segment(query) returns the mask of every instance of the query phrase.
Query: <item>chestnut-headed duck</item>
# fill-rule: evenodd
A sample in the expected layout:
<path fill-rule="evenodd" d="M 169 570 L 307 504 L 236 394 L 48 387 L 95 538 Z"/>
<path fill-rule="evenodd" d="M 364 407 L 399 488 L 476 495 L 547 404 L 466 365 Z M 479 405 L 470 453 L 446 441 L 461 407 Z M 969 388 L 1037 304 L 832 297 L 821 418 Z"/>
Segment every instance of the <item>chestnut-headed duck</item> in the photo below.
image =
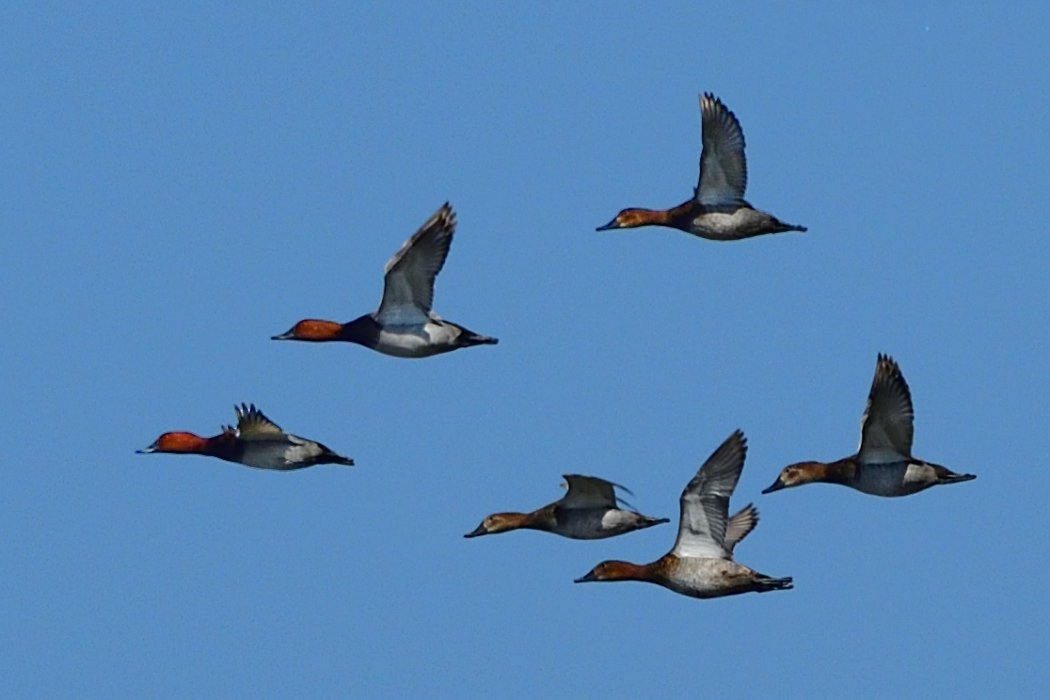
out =
<path fill-rule="evenodd" d="M 711 456 L 687 485 L 680 498 L 681 515 L 677 539 L 672 551 L 656 561 L 643 565 L 614 560 L 602 562 L 576 582 L 633 580 L 654 583 L 681 594 L 698 598 L 711 598 L 746 593 L 789 589 L 793 587 L 792 578 L 771 578 L 733 561 L 733 549 L 758 523 L 758 512 L 750 504 L 729 519 L 728 514 L 729 501 L 741 474 L 746 454 L 746 438 L 738 429 Z"/>
<path fill-rule="evenodd" d="M 435 279 L 445 263 L 456 227 L 455 213 L 446 202 L 401 248 L 385 266 L 384 293 L 378 310 L 344 324 L 322 320 L 302 320 L 282 335 L 274 336 L 272 340 L 296 340 L 313 342 L 344 341 L 356 343 L 388 355 L 409 358 L 421 358 L 476 345 L 498 343 L 496 338 L 480 335 L 454 323 L 443 320 L 432 309 Z"/>
<path fill-rule="evenodd" d="M 951 484 L 975 479 L 976 475 L 955 473 L 942 466 L 926 462 L 911 456 L 914 414 L 909 388 L 897 364 L 891 357 L 880 354 L 861 425 L 860 445 L 856 454 L 832 463 L 802 462 L 786 466 L 773 484 L 762 492 L 767 493 L 815 482 L 841 484 L 871 495 L 890 497 L 910 495 L 939 484 Z"/>
<path fill-rule="evenodd" d="M 150 447 L 136 451 L 141 454 L 154 453 L 185 453 L 206 455 L 256 468 L 287 471 L 323 464 L 355 465 L 353 460 L 335 453 L 323 444 L 286 433 L 253 405 L 249 406 L 243 404 L 235 409 L 238 421 L 237 427 L 223 426 L 222 434 L 207 438 L 187 432 L 169 432 L 161 435 Z"/>
<path fill-rule="evenodd" d="M 790 231 L 807 231 L 806 227 L 784 223 L 767 213 L 754 209 L 744 199 L 747 177 L 744 136 L 737 118 L 710 92 L 699 97 L 702 119 L 702 151 L 700 161 L 700 176 L 693 198 L 672 209 L 659 211 L 637 208 L 624 209 L 607 225 L 599 227 L 598 231 L 654 225 L 676 228 L 706 239 L 719 241 L 736 240 L 766 234 Z"/>
<path fill-rule="evenodd" d="M 545 531 L 573 539 L 602 539 L 668 522 L 668 518 L 656 518 L 645 516 L 635 511 L 618 508 L 620 503 L 628 505 L 616 496 L 615 487 L 630 493 L 627 489 L 611 482 L 595 477 L 571 474 L 564 476 L 567 493 L 562 499 L 529 513 L 504 512 L 488 515 L 475 530 L 464 536 L 468 538 L 520 529 L 529 529 Z"/>

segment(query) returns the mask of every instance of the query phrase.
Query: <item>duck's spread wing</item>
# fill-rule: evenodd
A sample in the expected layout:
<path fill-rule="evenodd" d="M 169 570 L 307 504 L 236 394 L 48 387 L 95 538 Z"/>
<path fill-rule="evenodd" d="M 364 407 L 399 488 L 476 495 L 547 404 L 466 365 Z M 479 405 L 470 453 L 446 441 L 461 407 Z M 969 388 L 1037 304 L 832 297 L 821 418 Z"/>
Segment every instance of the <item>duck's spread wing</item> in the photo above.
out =
<path fill-rule="evenodd" d="M 237 430 L 237 436 L 243 440 L 251 440 L 270 439 L 284 435 L 283 430 L 269 419 L 253 405 L 249 406 L 242 404 L 240 407 L 234 406 L 238 419 Z"/>
<path fill-rule="evenodd" d="M 702 116 L 702 147 L 699 182 L 695 192 L 695 200 L 702 205 L 709 206 L 742 204 L 746 187 L 747 175 L 745 155 L 745 142 L 742 130 L 734 114 L 726 108 L 720 100 L 709 92 L 699 97 Z"/>
<path fill-rule="evenodd" d="M 909 388 L 897 364 L 891 357 L 879 354 L 876 371 L 861 425 L 861 439 L 857 458 L 864 463 L 884 463 L 900 461 L 910 458 L 913 439 L 913 408 Z"/>
<path fill-rule="evenodd" d="M 759 519 L 759 514 L 756 508 L 752 504 L 748 504 L 730 518 L 726 529 L 725 540 L 725 549 L 731 554 L 737 544 L 741 541 L 757 526 Z"/>
<path fill-rule="evenodd" d="M 573 509 L 606 508 L 617 508 L 617 498 L 615 489 L 618 485 L 600 478 L 573 474 L 563 475 L 568 489 L 566 495 L 558 502 L 561 507 Z"/>
<path fill-rule="evenodd" d="M 386 265 L 383 298 L 375 319 L 382 325 L 408 325 L 426 322 L 432 307 L 435 278 L 442 268 L 447 257 L 456 225 L 455 213 L 447 202 L 408 240 Z"/>
<path fill-rule="evenodd" d="M 685 488 L 680 499 L 681 515 L 678 536 L 672 552 L 680 557 L 717 558 L 727 558 L 731 556 L 726 542 L 729 500 L 741 474 L 746 454 L 746 440 L 742 432 L 738 430 L 731 435 L 711 456 Z"/>

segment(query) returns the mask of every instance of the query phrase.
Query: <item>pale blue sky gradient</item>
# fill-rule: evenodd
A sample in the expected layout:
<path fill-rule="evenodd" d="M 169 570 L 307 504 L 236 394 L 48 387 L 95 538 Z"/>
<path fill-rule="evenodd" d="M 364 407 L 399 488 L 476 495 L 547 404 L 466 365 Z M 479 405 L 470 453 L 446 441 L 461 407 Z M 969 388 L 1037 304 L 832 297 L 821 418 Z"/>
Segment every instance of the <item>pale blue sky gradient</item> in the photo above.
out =
<path fill-rule="evenodd" d="M 892 3 L 869 9 L 814 2 L 595 4 L 583 10 L 516 4 L 265 4 L 9 3 L 0 8 L 0 334 L 4 458 L 0 467 L 0 696 L 15 698 L 562 697 L 1039 698 L 1050 688 L 1048 373 L 1050 10 L 1045 4 Z M 795 576 L 796 590 L 698 602 L 646 584 L 572 584 L 603 558 L 652 561 L 673 545 L 680 491 L 705 457 L 738 426 L 751 450 L 732 507 L 755 501 L 763 521 L 737 550 L 738 560 L 772 576 Z M 447 199 L 456 207 L 460 228 L 436 290 L 436 311 L 501 343 L 416 362 L 346 346 L 270 342 L 303 316 L 345 321 L 376 308 L 387 258 Z M 786 463 L 851 454 L 878 351 L 898 359 L 916 401 L 916 455 L 979 479 L 891 501 L 825 485 L 759 496 Z M 689 197 L 697 177 L 700 91 L 714 91 L 739 117 L 747 138 L 750 202 L 810 231 L 719 245 L 666 229 L 594 233 L 624 206 L 673 207 Z M 322 441 L 359 464 L 275 475 L 203 458 L 134 455 L 167 429 L 214 434 L 240 401 L 255 403 L 286 430 Z M 595 543 L 528 532 L 463 540 L 488 512 L 533 509 L 558 498 L 561 473 L 595 474 L 631 487 L 637 508 L 674 523 Z"/>

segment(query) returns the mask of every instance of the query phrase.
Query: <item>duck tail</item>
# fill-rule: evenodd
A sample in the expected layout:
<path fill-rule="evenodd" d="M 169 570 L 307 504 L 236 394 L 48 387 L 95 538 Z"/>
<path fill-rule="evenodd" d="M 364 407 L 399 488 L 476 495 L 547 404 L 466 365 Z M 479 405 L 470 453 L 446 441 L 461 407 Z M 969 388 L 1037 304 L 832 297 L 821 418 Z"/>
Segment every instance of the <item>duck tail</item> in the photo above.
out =
<path fill-rule="evenodd" d="M 950 484 L 968 481 L 975 479 L 977 475 L 969 474 L 962 474 L 956 473 L 943 466 L 927 462 L 922 462 L 922 464 L 932 468 L 937 479 L 933 484 Z"/>
<path fill-rule="evenodd" d="M 761 574 L 756 573 L 754 581 L 755 586 L 754 590 L 757 592 L 765 592 L 779 590 L 788 590 L 793 588 L 793 577 L 778 578 L 774 578 Z"/>
<path fill-rule="evenodd" d="M 796 225 L 789 224 L 778 220 L 777 223 L 780 227 L 777 232 L 786 232 L 791 231 L 804 232 L 808 231 L 808 228 L 804 226 Z"/>
<path fill-rule="evenodd" d="M 947 473 L 939 476 L 939 484 L 950 484 L 968 481 L 976 479 L 976 475 L 968 474 L 960 474 L 952 472 L 947 472 Z"/>
<path fill-rule="evenodd" d="M 464 329 L 458 340 L 460 346 L 465 347 L 487 344 L 495 345 L 499 342 L 497 338 L 481 335 L 465 329 Z"/>

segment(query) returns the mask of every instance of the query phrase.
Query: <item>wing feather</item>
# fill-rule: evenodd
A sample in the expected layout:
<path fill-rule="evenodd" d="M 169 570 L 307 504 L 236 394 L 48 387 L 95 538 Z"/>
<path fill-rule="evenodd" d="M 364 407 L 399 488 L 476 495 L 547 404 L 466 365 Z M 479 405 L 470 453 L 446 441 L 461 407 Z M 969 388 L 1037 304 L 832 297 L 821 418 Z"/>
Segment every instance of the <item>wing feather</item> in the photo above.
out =
<path fill-rule="evenodd" d="M 756 508 L 752 504 L 748 504 L 730 518 L 727 526 L 725 538 L 725 548 L 732 556 L 735 546 L 747 536 L 757 525 L 759 521 L 759 514 Z"/>
<path fill-rule="evenodd" d="M 720 100 L 710 93 L 706 93 L 700 97 L 702 120 L 702 148 L 699 179 L 695 194 L 696 201 L 702 205 L 709 206 L 742 204 L 747 180 L 744 134 L 736 117 Z"/>
<path fill-rule="evenodd" d="M 240 407 L 234 406 L 238 421 L 237 428 L 237 436 L 243 440 L 250 440 L 271 439 L 284 436 L 283 430 L 269 419 L 258 409 L 253 404 L 249 406 L 242 403 Z"/>
<path fill-rule="evenodd" d="M 680 498 L 681 515 L 678 536 L 672 552 L 681 557 L 717 558 L 722 559 L 732 558 L 726 543 L 729 499 L 738 482 L 746 455 L 746 439 L 741 431 L 737 430 L 709 457 L 686 487 Z"/>
<path fill-rule="evenodd" d="M 879 354 L 876 370 L 866 407 L 861 423 L 861 438 L 857 458 L 864 463 L 887 463 L 910 459 L 913 440 L 913 426 L 914 412 L 909 388 L 897 364 L 890 356 Z"/>
<path fill-rule="evenodd" d="M 617 508 L 617 498 L 615 489 L 618 485 L 600 478 L 574 474 L 562 475 L 566 482 L 568 491 L 564 497 L 558 502 L 561 507 L 572 509 L 607 508 Z"/>
<path fill-rule="evenodd" d="M 424 323 L 429 317 L 433 303 L 434 283 L 447 258 L 456 226 L 455 214 L 449 204 L 445 203 L 401 248 L 390 260 L 385 267 L 384 294 L 375 319 L 382 325 L 408 325 Z"/>

